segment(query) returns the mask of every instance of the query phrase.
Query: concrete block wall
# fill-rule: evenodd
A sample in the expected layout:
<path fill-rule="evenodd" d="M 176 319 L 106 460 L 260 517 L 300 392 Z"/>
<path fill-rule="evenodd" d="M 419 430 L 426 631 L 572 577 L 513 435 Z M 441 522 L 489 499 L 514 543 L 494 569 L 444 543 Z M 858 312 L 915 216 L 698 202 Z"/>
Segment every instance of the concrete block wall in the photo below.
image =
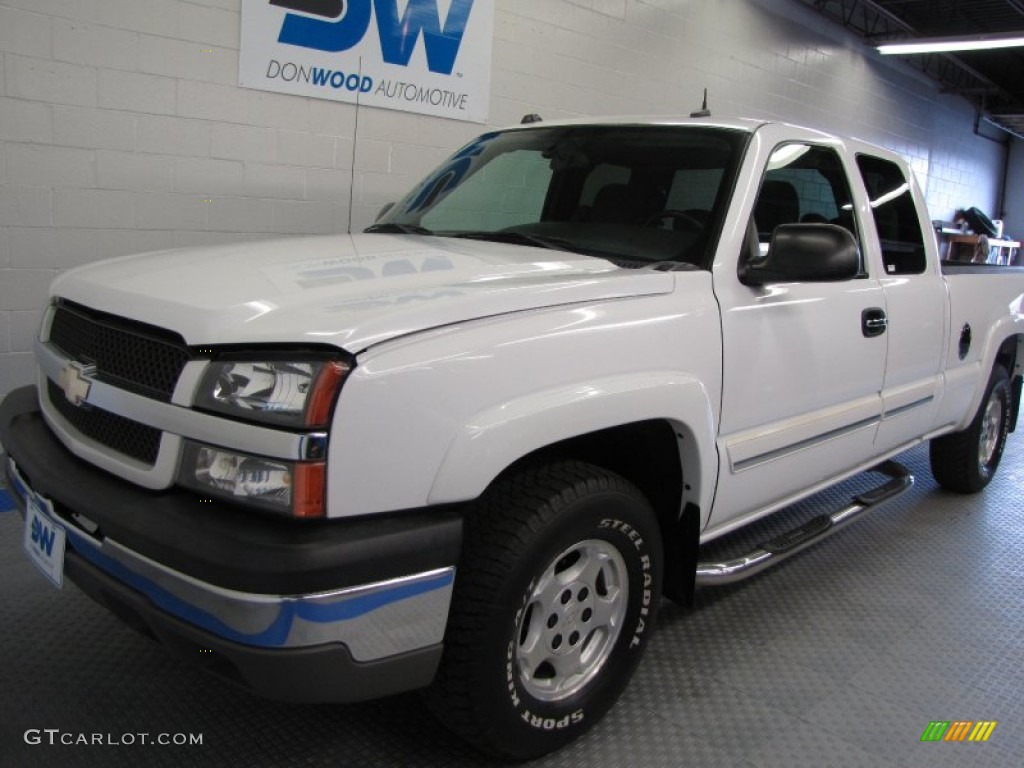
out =
<path fill-rule="evenodd" d="M 237 88 L 240 0 L 0 0 L 0 395 L 32 379 L 31 348 L 49 282 L 59 271 L 105 257 L 145 250 L 279 236 L 346 232 L 349 228 L 350 188 L 354 229 L 369 224 L 378 210 L 484 126 L 363 107 L 355 137 L 355 109 L 350 105 Z M 515 124 L 525 112 L 539 112 L 546 118 L 598 114 L 681 114 L 696 108 L 705 86 L 716 114 L 776 118 L 847 133 L 891 147 L 911 158 L 926 189 L 934 218 L 947 218 L 956 207 L 972 205 L 993 210 L 1003 163 L 1003 147 L 972 135 L 972 109 L 898 63 L 887 62 L 794 0 L 497 0 L 490 123 Z"/>

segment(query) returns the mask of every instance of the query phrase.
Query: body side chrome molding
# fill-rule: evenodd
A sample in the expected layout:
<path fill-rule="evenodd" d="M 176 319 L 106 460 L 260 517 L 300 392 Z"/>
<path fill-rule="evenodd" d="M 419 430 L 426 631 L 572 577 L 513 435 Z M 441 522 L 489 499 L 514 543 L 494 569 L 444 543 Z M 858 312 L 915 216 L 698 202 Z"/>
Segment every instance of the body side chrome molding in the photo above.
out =
<path fill-rule="evenodd" d="M 770 451 L 731 463 L 733 472 L 739 472 L 815 446 L 847 435 L 868 427 L 875 426 L 880 422 L 879 417 L 872 416 L 845 426 L 839 427 L 828 431 Z"/>
<path fill-rule="evenodd" d="M 900 415 L 904 413 L 932 403 L 936 399 L 933 394 L 913 402 L 894 408 L 883 413 L 883 420 L 891 418 Z"/>

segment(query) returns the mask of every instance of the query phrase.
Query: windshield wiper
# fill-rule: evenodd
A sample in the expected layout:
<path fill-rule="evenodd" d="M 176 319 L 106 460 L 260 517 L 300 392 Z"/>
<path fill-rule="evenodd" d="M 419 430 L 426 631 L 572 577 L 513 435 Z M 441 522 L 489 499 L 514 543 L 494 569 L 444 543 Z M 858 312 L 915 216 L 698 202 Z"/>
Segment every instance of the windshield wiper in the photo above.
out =
<path fill-rule="evenodd" d="M 435 234 L 431 230 L 417 225 L 386 222 L 369 226 L 362 231 L 366 233 L 412 234 L 422 235 L 431 235 Z"/>
<path fill-rule="evenodd" d="M 587 254 L 585 250 L 564 239 L 509 231 L 462 231 L 464 232 L 446 233 L 442 236 L 463 239 L 471 239 L 504 243 L 533 246 L 547 249 Z"/>

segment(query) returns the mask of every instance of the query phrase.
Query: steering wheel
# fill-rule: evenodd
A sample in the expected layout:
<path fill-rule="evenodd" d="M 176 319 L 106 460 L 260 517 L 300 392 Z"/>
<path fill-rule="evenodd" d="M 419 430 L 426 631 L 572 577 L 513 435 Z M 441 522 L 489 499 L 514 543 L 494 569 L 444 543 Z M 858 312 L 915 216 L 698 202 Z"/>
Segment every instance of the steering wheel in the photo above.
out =
<path fill-rule="evenodd" d="M 701 233 L 705 228 L 705 224 L 690 212 L 676 209 L 666 209 L 649 217 L 643 222 L 643 226 L 648 227 L 652 227 L 663 221 L 672 221 L 672 229 L 691 229 Z M 682 224 L 685 226 L 678 226 Z"/>

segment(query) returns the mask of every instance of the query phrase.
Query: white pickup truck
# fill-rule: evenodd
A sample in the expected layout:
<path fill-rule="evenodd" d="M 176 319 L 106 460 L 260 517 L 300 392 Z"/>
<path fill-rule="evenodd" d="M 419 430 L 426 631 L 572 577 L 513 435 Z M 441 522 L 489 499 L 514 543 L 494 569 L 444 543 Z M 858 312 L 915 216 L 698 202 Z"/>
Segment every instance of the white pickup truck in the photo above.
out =
<path fill-rule="evenodd" d="M 36 348 L 39 384 L 11 392 L 0 409 L 8 482 L 26 517 L 25 545 L 31 559 L 58 585 L 65 577 L 169 649 L 261 694 L 295 701 L 351 701 L 419 688 L 444 723 L 486 751 L 509 758 L 533 758 L 567 743 L 599 720 L 623 690 L 650 637 L 662 594 L 686 602 L 696 586 L 737 581 L 813 543 L 908 487 L 913 480 L 891 457 L 929 439 L 934 476 L 948 490 L 975 493 L 990 481 L 1016 420 L 1024 371 L 1024 270 L 940 263 L 922 196 L 905 162 L 877 147 L 788 125 L 702 118 L 541 123 L 486 133 L 458 152 L 362 234 L 155 253 L 96 263 L 57 279 Z M 880 486 L 730 561 L 704 559 L 704 544 L 864 470 L 881 473 Z"/>

